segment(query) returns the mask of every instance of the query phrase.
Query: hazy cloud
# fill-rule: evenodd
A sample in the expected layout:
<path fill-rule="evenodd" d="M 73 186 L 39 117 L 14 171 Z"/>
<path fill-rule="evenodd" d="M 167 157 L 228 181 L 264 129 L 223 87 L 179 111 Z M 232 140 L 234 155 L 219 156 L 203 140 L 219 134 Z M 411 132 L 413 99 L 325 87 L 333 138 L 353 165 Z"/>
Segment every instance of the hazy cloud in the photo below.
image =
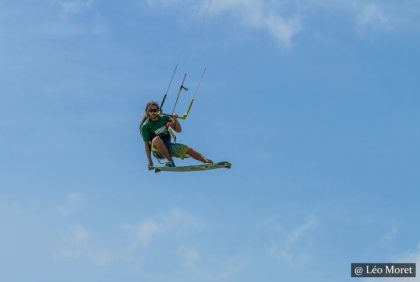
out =
<path fill-rule="evenodd" d="M 77 225 L 70 228 L 71 236 L 71 241 L 76 245 L 81 245 L 87 243 L 91 235 L 91 232 L 83 226 L 81 225 Z"/>
<path fill-rule="evenodd" d="M 318 221 L 314 215 L 310 215 L 305 221 L 304 223 L 297 227 L 293 230 L 289 232 L 278 242 L 272 245 L 269 252 L 272 256 L 280 259 L 285 262 L 291 266 L 297 266 L 305 264 L 312 260 L 312 256 L 310 253 L 299 248 L 299 244 L 301 244 L 311 231 L 313 231 L 318 225 Z"/>
<path fill-rule="evenodd" d="M 184 265 L 191 267 L 196 265 L 200 260 L 200 255 L 198 251 L 194 248 L 190 246 L 179 246 L 177 251 L 179 255 L 181 255 Z"/>
<path fill-rule="evenodd" d="M 59 248 L 57 255 L 58 259 L 73 260 L 85 260 L 96 266 L 104 266 L 109 264 L 113 262 L 115 258 L 115 252 L 100 248 L 96 246 L 92 239 L 92 234 L 90 230 L 84 226 L 80 225 L 75 225 L 68 228 L 66 236 L 66 242 L 63 247 Z"/>
<path fill-rule="evenodd" d="M 384 235 L 383 236 L 380 240 L 380 244 L 384 245 L 388 245 L 393 242 L 396 238 L 398 233 L 398 229 L 394 227 L 390 230 Z"/>
<path fill-rule="evenodd" d="M 269 1 L 255 0 L 214 0 L 212 11 L 215 13 L 228 12 L 239 19 L 243 25 L 250 28 L 263 30 L 269 34 L 278 42 L 283 46 L 291 48 L 293 39 L 300 31 L 302 28 L 300 20 L 297 14 L 287 16 L 281 16 L 276 5 Z"/>
<path fill-rule="evenodd" d="M 304 31 L 309 19 L 315 17 L 323 17 L 324 14 L 335 14 L 346 23 L 353 23 L 355 32 L 364 36 L 370 35 L 375 32 L 389 32 L 395 29 L 398 22 L 408 21 L 407 17 L 413 20 L 419 16 L 408 9 L 406 5 L 402 5 L 398 2 L 392 3 L 386 3 L 372 0 L 368 1 L 322 0 L 294 1 L 278 0 L 280 1 L 262 0 L 212 0 L 211 5 L 210 14 L 213 18 L 217 18 L 223 15 L 227 15 L 245 28 L 256 31 L 262 31 L 268 34 L 277 42 L 282 46 L 288 48 L 292 47 L 295 39 L 298 34 Z M 207 1 L 197 1 L 187 0 L 183 1 L 175 0 L 144 0 L 150 7 L 167 9 L 169 8 L 180 7 L 189 8 L 193 12 L 200 4 L 202 12 L 205 8 Z M 314 34 L 319 34 L 320 30 L 313 30 Z"/>
<path fill-rule="evenodd" d="M 65 215 L 69 215 L 74 213 L 83 208 L 84 202 L 83 196 L 77 193 L 71 193 L 65 196 L 65 203 L 59 205 L 57 209 L 60 214 Z"/>
<path fill-rule="evenodd" d="M 124 228 L 134 235 L 135 239 L 133 247 L 143 246 L 144 247 L 152 243 L 157 237 L 169 235 L 174 236 L 178 234 L 191 232 L 198 228 L 199 228 L 205 225 L 197 218 L 193 215 L 185 211 L 178 209 L 174 209 L 167 213 L 146 219 L 141 223 L 130 225 L 125 225 Z"/>
<path fill-rule="evenodd" d="M 420 241 L 414 249 L 406 252 L 400 255 L 394 257 L 390 260 L 394 263 L 415 263 L 417 266 L 420 265 Z M 386 281 L 393 282 L 399 282 L 405 279 L 401 278 L 386 278 Z M 418 275 L 416 276 L 418 277 L 406 279 L 415 282 L 420 282 L 420 276 Z M 362 281 L 366 281 L 367 282 L 372 280 L 367 278 L 366 278 Z"/>
<path fill-rule="evenodd" d="M 300 20 L 297 14 L 286 17 L 281 15 L 278 10 L 276 5 L 273 5 L 273 2 L 265 0 L 212 0 L 209 13 L 215 17 L 222 14 L 227 14 L 232 16 L 232 18 L 237 19 L 240 24 L 247 28 L 263 31 L 267 33 L 274 39 L 283 46 L 288 48 L 292 46 L 292 42 L 295 36 L 300 32 L 301 28 Z M 184 7 L 190 7 L 192 11 L 199 9 L 203 15 L 208 3 L 207 1 L 199 2 L 202 6 L 198 6 L 197 1 L 157 0 L 158 1 L 146 0 L 147 4 L 152 7 L 157 7 L 168 8 L 181 5 Z"/>
<path fill-rule="evenodd" d="M 386 31 L 390 31 L 393 27 L 390 20 L 381 7 L 377 5 L 373 4 L 366 4 L 357 6 L 356 15 L 357 30 L 362 34 L 372 30 Z"/>
<path fill-rule="evenodd" d="M 93 1 L 94 0 L 53 0 L 53 4 L 60 7 L 64 13 L 69 14 L 77 14 L 87 10 L 92 7 Z"/>
<path fill-rule="evenodd" d="M 84 254 L 86 250 L 87 244 L 91 235 L 91 233 L 88 229 L 81 225 L 77 225 L 68 227 L 66 237 L 66 242 L 64 246 L 60 248 L 58 257 L 65 259 L 69 259 L 73 260 L 81 258 Z"/>
<path fill-rule="evenodd" d="M 54 17 L 54 22 L 47 22 L 42 28 L 43 32 L 55 36 L 70 36 L 93 35 L 99 35 L 105 33 L 108 29 L 105 19 L 102 16 L 99 9 L 95 8 L 95 4 L 94 0 L 52 0 L 49 5 L 54 8 L 58 12 L 56 17 Z"/>

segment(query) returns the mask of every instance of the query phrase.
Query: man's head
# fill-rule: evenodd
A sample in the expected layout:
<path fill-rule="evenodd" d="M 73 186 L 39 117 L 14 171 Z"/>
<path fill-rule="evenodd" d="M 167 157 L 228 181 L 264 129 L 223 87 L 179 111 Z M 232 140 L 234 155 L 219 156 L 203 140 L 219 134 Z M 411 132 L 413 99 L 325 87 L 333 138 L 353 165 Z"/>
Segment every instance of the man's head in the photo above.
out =
<path fill-rule="evenodd" d="M 146 114 L 149 118 L 153 120 L 157 118 L 160 112 L 160 110 L 159 105 L 155 102 L 151 101 L 153 102 L 149 102 L 146 106 L 146 108 L 145 110 Z"/>

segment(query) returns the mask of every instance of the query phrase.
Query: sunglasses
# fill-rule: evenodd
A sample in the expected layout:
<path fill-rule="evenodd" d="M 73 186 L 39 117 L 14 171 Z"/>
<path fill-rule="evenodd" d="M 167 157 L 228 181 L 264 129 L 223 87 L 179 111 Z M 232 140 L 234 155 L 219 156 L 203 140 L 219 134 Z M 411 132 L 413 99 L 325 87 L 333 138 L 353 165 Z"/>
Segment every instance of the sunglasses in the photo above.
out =
<path fill-rule="evenodd" d="M 154 113 L 158 112 L 158 109 L 156 108 L 152 109 L 149 110 L 150 113 Z"/>

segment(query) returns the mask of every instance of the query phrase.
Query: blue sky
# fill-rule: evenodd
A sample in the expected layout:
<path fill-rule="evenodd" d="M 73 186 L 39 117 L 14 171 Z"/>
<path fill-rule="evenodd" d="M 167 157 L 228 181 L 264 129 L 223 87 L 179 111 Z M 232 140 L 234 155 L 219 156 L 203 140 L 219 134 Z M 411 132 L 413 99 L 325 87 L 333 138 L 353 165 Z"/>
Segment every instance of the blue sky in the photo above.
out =
<path fill-rule="evenodd" d="M 0 1 L 0 173 L 0 281 L 30 281 L 304 281 L 323 282 L 350 281 L 350 262 L 420 262 L 419 193 L 420 130 L 419 97 L 420 1 L 324 1 L 213 0 L 202 36 L 195 35 L 206 4 L 200 1 L 140 0 L 115 1 L 101 0 Z M 183 130 L 177 141 L 190 145 L 216 161 L 229 160 L 233 169 L 179 174 L 149 172 L 138 125 L 147 101 L 161 99 L 181 53 L 180 67 L 167 101 L 167 110 L 172 107 L 183 72 L 188 70 L 187 86 L 194 89 L 203 66 L 207 65 L 207 73 L 188 120 L 182 122 Z M 182 114 L 192 95 L 191 91 L 183 94 L 177 111 Z M 178 166 L 194 161 L 177 161 Z"/>

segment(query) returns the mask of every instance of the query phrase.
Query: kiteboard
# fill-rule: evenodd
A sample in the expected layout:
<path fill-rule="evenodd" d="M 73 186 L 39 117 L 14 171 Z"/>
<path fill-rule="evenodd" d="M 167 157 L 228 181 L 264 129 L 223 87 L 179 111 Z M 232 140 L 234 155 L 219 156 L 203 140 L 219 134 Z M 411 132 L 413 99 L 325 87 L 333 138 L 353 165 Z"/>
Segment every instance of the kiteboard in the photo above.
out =
<path fill-rule="evenodd" d="M 169 167 L 165 166 L 161 167 L 154 167 L 156 173 L 161 172 L 159 171 L 176 172 L 184 172 L 199 171 L 217 169 L 222 168 L 226 168 L 230 169 L 231 167 L 231 163 L 224 161 L 220 162 L 214 163 L 209 163 L 197 165 L 183 166 Z"/>

